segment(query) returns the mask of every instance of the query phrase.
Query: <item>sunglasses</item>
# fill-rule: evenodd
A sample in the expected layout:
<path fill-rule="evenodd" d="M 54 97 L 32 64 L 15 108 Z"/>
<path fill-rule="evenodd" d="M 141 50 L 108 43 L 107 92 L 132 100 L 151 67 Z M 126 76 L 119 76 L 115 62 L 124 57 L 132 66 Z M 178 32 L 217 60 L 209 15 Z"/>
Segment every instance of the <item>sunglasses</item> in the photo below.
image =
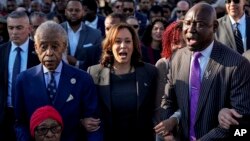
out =
<path fill-rule="evenodd" d="M 129 11 L 131 13 L 135 10 L 132 8 L 125 8 L 124 7 L 123 12 L 125 12 Z"/>
<path fill-rule="evenodd" d="M 135 29 L 139 28 L 139 25 L 130 25 Z"/>
<path fill-rule="evenodd" d="M 229 4 L 229 3 L 233 2 L 232 1 L 236 4 L 240 3 L 240 0 L 225 0 L 225 3 Z"/>
<path fill-rule="evenodd" d="M 114 7 L 117 9 L 121 8 L 121 5 L 118 5 Z"/>
<path fill-rule="evenodd" d="M 180 13 L 186 14 L 187 11 L 185 10 L 178 10 L 175 12 Z"/>

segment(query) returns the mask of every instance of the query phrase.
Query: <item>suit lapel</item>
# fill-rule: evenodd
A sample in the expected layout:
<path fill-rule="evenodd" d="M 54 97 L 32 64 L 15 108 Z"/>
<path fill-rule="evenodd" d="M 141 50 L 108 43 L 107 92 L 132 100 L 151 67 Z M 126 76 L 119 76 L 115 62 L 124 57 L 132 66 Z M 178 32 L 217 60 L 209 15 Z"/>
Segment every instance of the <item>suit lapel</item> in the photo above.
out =
<path fill-rule="evenodd" d="M 41 63 L 40 65 L 36 66 L 36 73 L 34 79 L 34 83 L 36 83 L 35 86 L 37 86 L 36 89 L 39 90 L 39 94 L 43 96 L 38 97 L 41 98 L 41 101 L 48 101 L 46 102 L 50 103 L 50 99 L 48 95 L 45 81 L 44 76 L 42 65 Z"/>
<path fill-rule="evenodd" d="M 250 49 L 250 26 L 249 28 L 250 22 L 250 17 L 246 16 L 246 44 L 247 50 Z"/>
<path fill-rule="evenodd" d="M 148 78 L 147 74 L 144 72 L 146 72 L 144 68 L 145 67 L 138 67 L 135 69 L 136 75 L 136 85 L 137 101 L 137 110 L 138 110 L 144 99 L 146 95 L 146 94 L 150 93 L 146 91 L 150 90 L 149 89 L 145 87 L 149 87 L 147 83 L 145 82 L 145 78 Z"/>
<path fill-rule="evenodd" d="M 5 46 L 4 50 L 2 56 L 3 54 L 3 57 L 4 61 L 3 59 L 4 64 L 3 62 L 4 68 L 3 72 L 4 70 L 4 77 L 3 75 L 4 79 L 4 83 L 6 91 L 5 94 L 7 95 L 5 95 L 7 98 L 8 91 L 7 93 L 8 89 L 8 79 L 9 77 L 8 72 L 9 68 L 8 70 L 9 58 L 11 46 L 11 42 L 9 42 L 7 46 Z M 3 69 L 2 67 L 1 69 Z"/>
<path fill-rule="evenodd" d="M 229 41 L 232 46 L 232 48 L 233 46 L 235 50 L 236 49 L 236 45 L 233 32 L 231 22 L 229 16 L 226 16 L 226 18 L 224 22 L 224 24 L 226 31 L 224 32 L 228 33 L 226 35 L 228 36 L 226 37 L 230 39 L 226 40 Z"/>
<path fill-rule="evenodd" d="M 220 55 L 224 53 L 220 51 L 222 50 L 221 49 L 217 42 L 215 40 L 214 44 L 210 57 L 209 61 L 203 76 L 202 81 L 201 87 L 200 94 L 198 102 L 196 117 L 196 121 L 201 113 L 202 109 L 206 103 L 207 98 L 209 94 L 209 92 L 215 76 L 216 76 L 218 69 L 220 65 L 218 62 L 222 62 L 219 60 L 224 59 L 220 57 L 223 55 Z"/>
<path fill-rule="evenodd" d="M 63 106 L 66 101 L 67 103 L 67 98 L 69 97 L 71 93 L 70 93 L 73 88 L 74 84 L 71 83 L 71 80 L 74 79 L 77 81 L 77 78 L 73 77 L 69 70 L 68 71 L 68 67 L 64 62 L 63 65 L 61 72 L 59 83 L 57 90 L 57 94 L 56 94 L 54 106 L 58 109 L 61 109 Z"/>
<path fill-rule="evenodd" d="M 86 24 L 85 26 L 83 22 L 82 25 L 82 30 L 80 32 L 80 36 L 78 42 L 78 43 L 74 57 L 75 56 L 76 58 L 78 54 L 76 53 L 82 52 L 82 49 L 86 39 L 87 39 L 87 31 Z"/>
<path fill-rule="evenodd" d="M 99 83 L 98 87 L 104 87 L 99 89 L 100 90 L 99 93 L 104 102 L 107 107 L 108 107 L 109 111 L 111 111 L 111 101 L 110 97 L 111 99 L 110 84 L 110 69 L 105 67 L 103 67 L 103 69 L 102 67 L 97 75 L 97 79 L 99 79 L 98 82 L 99 80 L 98 85 Z"/>
<path fill-rule="evenodd" d="M 184 73 L 180 73 L 178 74 L 180 79 L 184 81 L 184 83 L 180 83 L 183 85 L 180 86 L 182 89 L 181 93 L 183 97 L 184 101 L 183 99 L 183 108 L 185 108 L 189 107 L 189 98 L 190 100 L 189 91 L 189 85 L 185 85 L 188 84 L 189 84 L 189 77 L 190 71 L 191 57 L 192 55 L 191 51 L 188 50 L 188 47 L 185 52 L 183 54 L 183 59 L 184 63 L 180 64 L 182 65 L 182 70 L 186 70 L 188 72 Z M 183 113 L 185 117 L 188 117 L 189 115 L 189 108 L 188 110 L 183 110 L 184 113 Z"/>

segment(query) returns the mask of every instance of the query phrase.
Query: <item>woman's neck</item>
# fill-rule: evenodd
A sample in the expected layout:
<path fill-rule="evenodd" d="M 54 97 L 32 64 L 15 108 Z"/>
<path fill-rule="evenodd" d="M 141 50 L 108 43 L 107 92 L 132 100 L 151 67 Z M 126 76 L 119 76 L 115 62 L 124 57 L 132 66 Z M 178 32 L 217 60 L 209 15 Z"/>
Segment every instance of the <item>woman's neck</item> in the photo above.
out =
<path fill-rule="evenodd" d="M 114 64 L 112 68 L 113 73 L 117 75 L 126 74 L 131 73 L 133 71 L 133 67 L 129 64 Z"/>
<path fill-rule="evenodd" d="M 153 40 L 151 43 L 151 48 L 153 49 L 160 50 L 161 47 L 160 46 L 161 42 L 159 41 Z"/>

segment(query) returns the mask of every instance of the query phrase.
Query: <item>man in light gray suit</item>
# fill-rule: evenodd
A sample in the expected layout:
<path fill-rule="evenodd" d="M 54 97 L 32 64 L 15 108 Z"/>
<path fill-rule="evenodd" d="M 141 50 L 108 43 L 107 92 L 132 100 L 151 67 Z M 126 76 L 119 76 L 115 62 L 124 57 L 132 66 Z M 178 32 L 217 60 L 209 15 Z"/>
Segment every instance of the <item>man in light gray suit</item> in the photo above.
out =
<path fill-rule="evenodd" d="M 246 26 L 249 25 L 250 25 L 250 17 L 245 14 L 244 10 L 245 0 L 226 0 L 225 3 L 225 7 L 228 14 L 218 19 L 219 25 L 218 29 L 216 33 L 216 39 L 224 44 L 229 47 L 236 51 L 237 51 L 242 54 L 242 51 L 237 50 L 237 48 L 234 33 L 234 27 L 236 23 L 238 23 L 238 27 L 242 37 L 243 47 L 243 52 L 249 49 L 250 49 L 250 26 Z"/>
<path fill-rule="evenodd" d="M 101 47 L 102 37 L 100 30 L 94 29 L 86 25 L 82 22 L 83 16 L 85 15 L 84 10 L 82 4 L 80 0 L 69 0 L 66 7 L 65 12 L 66 17 L 67 21 L 62 23 L 62 26 L 66 31 L 68 35 L 69 41 L 68 50 L 68 54 L 67 59 L 69 63 L 70 64 L 84 70 L 86 70 L 89 66 L 94 65 L 98 63 L 101 51 Z"/>
<path fill-rule="evenodd" d="M 181 136 L 181 140 L 223 140 L 229 136 L 229 129 L 224 129 L 219 126 L 218 117 L 219 111 L 223 108 L 233 108 L 240 114 L 244 116 L 250 116 L 250 99 L 249 95 L 250 83 L 250 73 L 249 75 L 250 66 L 249 61 L 228 47 L 215 40 L 214 35 L 218 27 L 218 23 L 216 19 L 216 13 L 213 7 L 208 4 L 202 3 L 198 3 L 189 10 L 185 16 L 183 26 L 183 33 L 187 46 L 187 47 L 178 50 L 170 62 L 170 68 L 168 76 L 169 81 L 168 82 L 165 89 L 165 95 L 166 115 L 171 116 L 177 109 L 181 110 L 180 128 Z M 171 136 L 171 130 L 162 133 L 166 139 L 170 133 Z M 191 71 L 194 65 L 200 71 Z M 199 53 L 200 57 L 195 59 L 194 54 Z M 197 77 L 194 82 L 192 79 L 195 74 Z M 175 125 L 176 127 L 178 122 L 175 118 Z"/>

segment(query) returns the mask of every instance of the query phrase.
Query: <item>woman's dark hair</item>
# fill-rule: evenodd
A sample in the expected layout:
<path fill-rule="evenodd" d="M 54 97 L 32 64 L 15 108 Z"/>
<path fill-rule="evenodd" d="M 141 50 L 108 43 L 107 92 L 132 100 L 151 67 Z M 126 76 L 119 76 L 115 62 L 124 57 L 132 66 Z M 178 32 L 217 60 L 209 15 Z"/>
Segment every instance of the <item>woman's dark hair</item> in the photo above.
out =
<path fill-rule="evenodd" d="M 141 64 L 142 63 L 141 58 L 141 50 L 139 44 L 139 39 L 137 34 L 133 27 L 126 23 L 119 23 L 110 28 L 110 29 L 108 32 L 108 33 L 102 43 L 102 53 L 100 63 L 105 67 L 111 67 L 113 64 L 115 59 L 113 55 L 112 48 L 113 44 L 114 44 L 119 31 L 122 29 L 128 29 L 132 36 L 133 46 L 133 52 L 131 58 L 131 65 L 133 66 L 137 66 Z"/>

